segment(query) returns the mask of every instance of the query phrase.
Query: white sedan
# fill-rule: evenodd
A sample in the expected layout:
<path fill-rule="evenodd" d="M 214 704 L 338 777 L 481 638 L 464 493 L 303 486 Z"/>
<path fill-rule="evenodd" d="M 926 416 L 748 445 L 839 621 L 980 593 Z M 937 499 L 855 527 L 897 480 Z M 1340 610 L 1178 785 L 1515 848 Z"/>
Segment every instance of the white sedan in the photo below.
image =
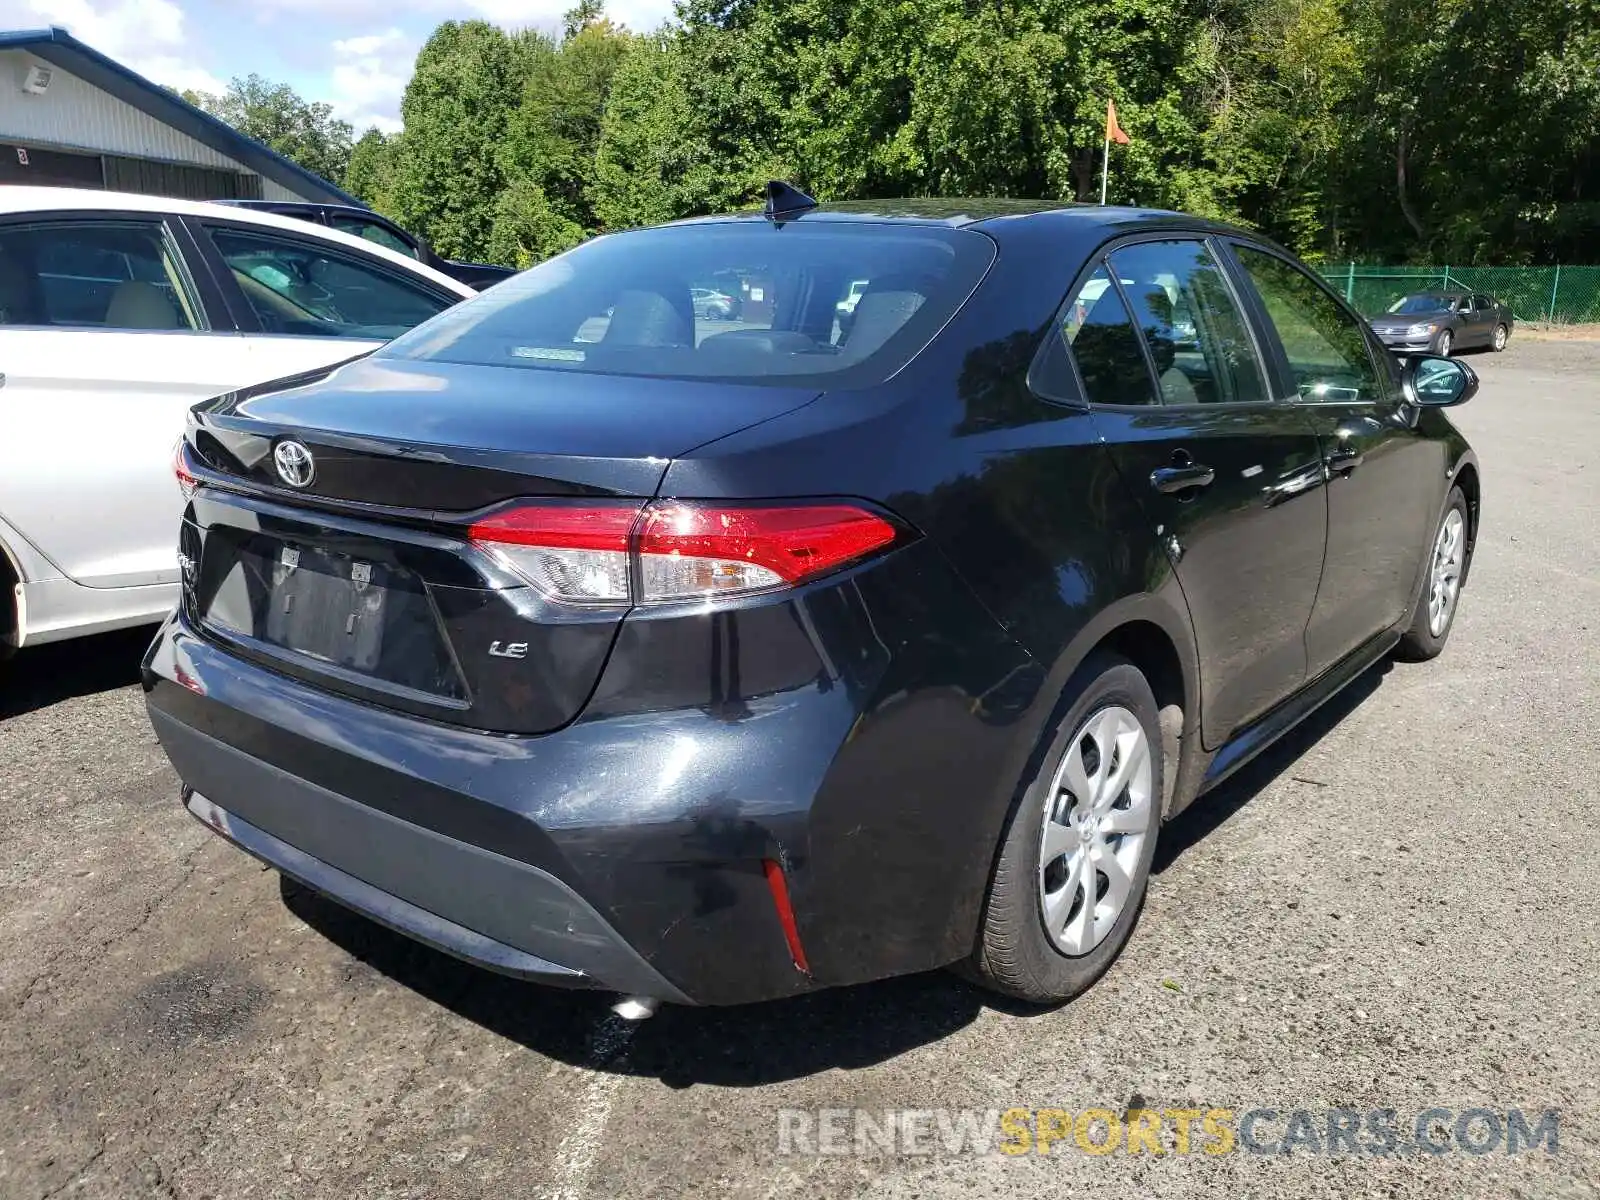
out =
<path fill-rule="evenodd" d="M 361 239 L 295 219 L 203 202 L 97 191 L 11 186 L 0 189 L 0 658 L 17 647 L 160 620 L 176 601 L 178 577 L 176 534 L 183 504 L 170 459 L 191 405 L 229 390 L 333 364 L 370 350 L 475 292 L 413 259 Z"/>

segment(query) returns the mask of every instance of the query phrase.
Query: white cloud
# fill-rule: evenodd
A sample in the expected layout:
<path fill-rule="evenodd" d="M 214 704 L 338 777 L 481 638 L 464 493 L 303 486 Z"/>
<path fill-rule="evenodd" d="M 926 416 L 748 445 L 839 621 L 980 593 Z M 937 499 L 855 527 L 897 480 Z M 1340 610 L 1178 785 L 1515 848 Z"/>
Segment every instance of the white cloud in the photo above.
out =
<path fill-rule="evenodd" d="M 366 22 L 380 17 L 392 20 L 411 20 L 431 24 L 450 19 L 480 18 L 514 29 L 535 26 L 550 30 L 559 27 L 562 16 L 574 6 L 575 0 L 254 0 L 257 11 L 314 12 L 333 22 Z M 639 31 L 651 30 L 672 16 L 672 0 L 607 0 L 607 13 L 613 20 Z"/>
<path fill-rule="evenodd" d="M 358 135 L 372 124 L 387 132 L 399 130 L 401 123 L 398 117 L 400 101 L 412 71 L 418 47 L 416 42 L 401 29 L 392 28 L 380 33 L 360 35 L 334 41 L 332 45 L 335 62 L 330 72 L 328 93 L 325 98 L 338 116 L 354 125 Z"/>
<path fill-rule="evenodd" d="M 63 25 L 78 39 L 156 82 L 177 88 L 221 92 L 226 86 L 222 80 L 193 61 L 185 31 L 185 13 L 171 0 L 0 0 L 0 28 L 33 27 L 47 25 Z"/>

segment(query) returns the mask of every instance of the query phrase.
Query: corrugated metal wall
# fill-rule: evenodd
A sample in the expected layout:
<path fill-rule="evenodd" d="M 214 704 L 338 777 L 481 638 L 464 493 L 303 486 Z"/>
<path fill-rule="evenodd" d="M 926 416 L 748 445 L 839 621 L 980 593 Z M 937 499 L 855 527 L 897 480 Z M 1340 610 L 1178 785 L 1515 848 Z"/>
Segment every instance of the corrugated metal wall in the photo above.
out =
<path fill-rule="evenodd" d="M 258 177 L 261 187 L 261 198 L 276 201 L 298 201 L 308 198 L 270 179 Z"/>
<path fill-rule="evenodd" d="M 105 188 L 111 190 L 198 200 L 217 199 L 261 199 L 260 177 L 224 170 L 121 156 L 103 155 Z"/>
<path fill-rule="evenodd" d="M 147 160 L 156 160 L 248 176 L 229 189 L 219 179 L 215 194 L 295 200 L 303 197 L 259 176 L 241 164 L 89 84 L 54 64 L 47 64 L 54 75 L 45 95 L 28 95 L 20 87 L 29 66 L 40 60 L 21 50 L 0 50 L 0 141 L 32 143 Z M 179 191 L 165 194 L 188 195 L 194 182 L 191 178 Z M 125 187 L 125 190 L 152 191 L 151 186 Z M 160 162 L 144 164 L 158 170 Z M 108 178 L 107 186 L 119 186 Z"/>

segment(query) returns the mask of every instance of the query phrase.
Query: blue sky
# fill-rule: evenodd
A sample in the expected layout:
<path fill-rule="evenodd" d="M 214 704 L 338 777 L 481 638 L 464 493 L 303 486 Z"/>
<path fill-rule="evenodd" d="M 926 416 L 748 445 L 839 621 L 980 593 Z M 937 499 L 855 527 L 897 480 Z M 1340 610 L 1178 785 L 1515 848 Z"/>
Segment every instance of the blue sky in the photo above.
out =
<path fill-rule="evenodd" d="M 66 26 L 76 37 L 162 84 L 215 92 L 224 90 L 230 78 L 257 72 L 273 80 L 288 82 L 309 99 L 326 101 L 359 132 L 373 124 L 391 130 L 399 127 L 399 100 L 419 47 L 439 21 L 482 17 L 512 29 L 533 26 L 553 30 L 573 0 L 0 0 L 0 29 L 36 28 L 51 24 Z M 653 28 L 671 15 L 671 0 L 607 0 L 608 16 L 638 31 Z"/>

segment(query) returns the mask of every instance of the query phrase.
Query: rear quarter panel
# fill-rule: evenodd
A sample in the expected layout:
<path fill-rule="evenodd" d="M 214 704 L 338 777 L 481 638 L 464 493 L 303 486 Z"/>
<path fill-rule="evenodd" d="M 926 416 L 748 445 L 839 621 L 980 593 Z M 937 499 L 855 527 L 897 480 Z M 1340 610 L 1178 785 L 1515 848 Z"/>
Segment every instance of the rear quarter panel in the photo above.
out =
<path fill-rule="evenodd" d="M 854 496 L 885 504 L 924 534 L 965 601 L 939 589 L 905 600 L 939 610 L 923 637 L 941 641 L 965 663 L 959 688 L 946 673 L 891 670 L 863 706 L 856 727 L 823 782 L 808 826 L 818 908 L 813 913 L 838 941 L 850 939 L 850 914 L 874 913 L 873 942 L 896 949 L 895 970 L 923 969 L 969 952 L 998 841 L 1013 801 L 1037 756 L 1070 676 L 1096 642 L 1123 620 L 1145 620 L 1167 629 L 1193 672 L 1187 617 L 1165 558 L 1119 479 L 1085 411 L 1040 400 L 1025 385 L 1028 366 L 1085 251 L 1069 236 L 1005 237 L 989 277 L 938 338 L 895 378 L 877 388 L 827 394 L 808 406 L 693 451 L 669 466 L 660 494 L 677 497 Z M 864 949 L 841 955 L 833 983 L 867 975 Z M 893 646 L 896 665 L 903 668 L 927 647 Z M 921 857 L 899 861 L 890 833 Z M 936 829 L 960 836 L 915 836 Z"/>

